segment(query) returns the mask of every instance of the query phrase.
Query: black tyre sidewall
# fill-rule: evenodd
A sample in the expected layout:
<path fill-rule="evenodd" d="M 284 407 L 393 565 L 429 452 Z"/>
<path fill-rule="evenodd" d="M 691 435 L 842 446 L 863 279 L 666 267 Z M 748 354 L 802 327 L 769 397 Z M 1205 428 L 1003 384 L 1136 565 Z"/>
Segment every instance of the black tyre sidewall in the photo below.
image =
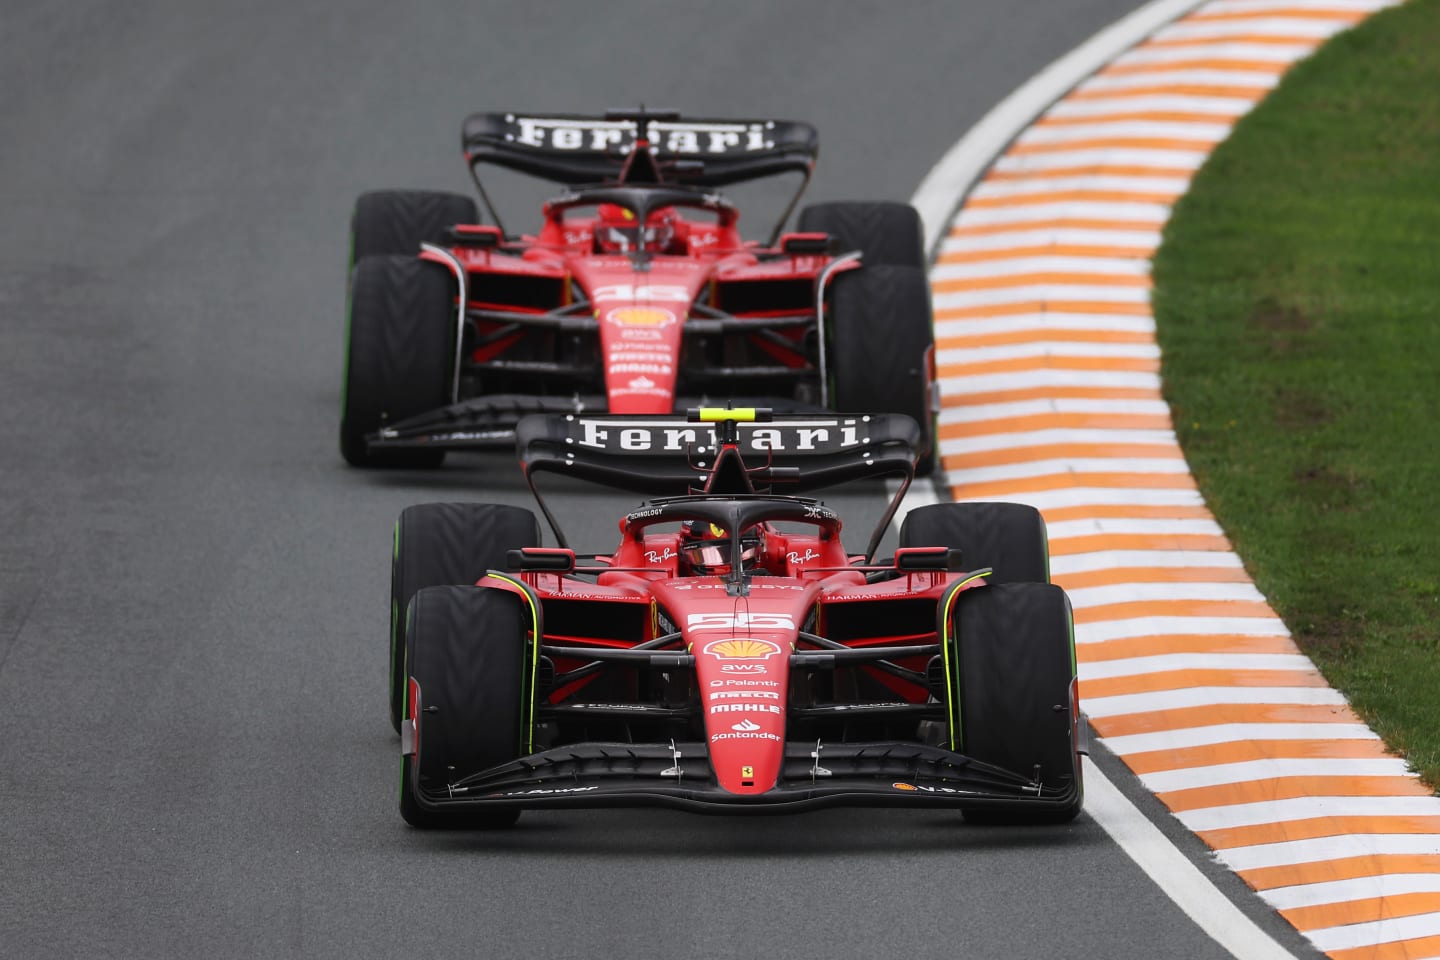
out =
<path fill-rule="evenodd" d="M 420 590 L 431 586 L 475 584 L 490 569 L 504 569 L 507 551 L 540 545 L 541 533 L 536 516 L 528 509 L 506 505 L 466 503 L 434 503 L 411 506 L 402 512 L 394 527 L 392 553 L 389 664 L 390 715 L 393 727 L 398 730 L 403 711 L 405 677 L 403 619 L 410 600 Z"/>
<path fill-rule="evenodd" d="M 841 413 L 898 413 L 911 417 L 921 429 L 921 451 L 933 448 L 934 424 L 928 404 L 926 357 L 933 341 L 929 283 L 923 270 L 914 267 L 874 266 L 838 274 L 831 283 L 827 318 L 830 344 L 830 370 L 833 386 L 831 405 Z M 923 474 L 933 459 L 933 449 L 922 460 L 917 472 Z"/>
<path fill-rule="evenodd" d="M 389 424 L 447 405 L 450 396 L 455 338 L 455 281 L 445 268 L 409 256 L 367 257 L 356 264 L 351 280 L 347 322 L 347 344 L 340 438 L 341 453 L 351 465 L 421 467 L 438 465 L 444 458 L 444 451 L 411 450 L 370 453 L 365 448 L 365 436 Z"/>
<path fill-rule="evenodd" d="M 404 190 L 386 190 L 363 193 L 357 199 L 351 221 L 351 266 L 367 256 L 401 255 L 412 256 L 418 253 L 422 242 L 448 245 L 447 230 L 456 224 L 474 224 L 479 222 L 478 208 L 474 200 L 466 195 L 434 191 Z"/>
<path fill-rule="evenodd" d="M 862 250 L 864 264 L 870 266 L 897 265 L 923 269 L 927 262 L 924 249 L 923 228 L 918 212 L 907 204 L 892 202 L 833 202 L 806 206 L 800 213 L 796 226 L 800 232 L 822 232 L 830 235 L 842 251 Z"/>
<path fill-rule="evenodd" d="M 1059 586 L 1035 583 L 1013 583 L 972 588 L 956 600 L 952 654 L 958 694 L 959 748 L 966 756 L 1029 777 L 1038 765 L 1041 779 L 1047 786 L 1082 785 L 1070 699 L 1075 673 L 1072 614 L 1067 596 Z M 990 821 L 1027 822 L 1063 822 L 1073 818 L 1081 807 L 1080 793 L 1073 802 L 1060 809 L 1041 810 L 1021 805 L 1009 809 L 984 806 L 966 810 L 967 818 Z"/>
<path fill-rule="evenodd" d="M 963 566 L 970 570 L 991 567 L 995 572 L 986 578 L 991 584 L 1026 582 L 1049 583 L 1048 539 L 1043 518 L 1038 510 L 1026 504 L 996 502 L 938 503 L 911 509 L 902 523 L 898 542 L 901 547 L 942 546 L 961 549 Z"/>
<path fill-rule="evenodd" d="M 506 591 L 477 587 L 425 587 L 412 598 L 407 613 L 406 646 L 406 675 L 415 679 L 420 691 L 415 741 L 417 753 L 402 766 L 401 811 L 411 825 L 465 827 L 500 826 L 515 822 L 515 814 L 439 813 L 422 809 L 415 795 L 418 789 L 435 787 L 518 758 L 525 748 L 522 741 L 528 718 L 527 666 L 529 617 L 522 599 Z"/>

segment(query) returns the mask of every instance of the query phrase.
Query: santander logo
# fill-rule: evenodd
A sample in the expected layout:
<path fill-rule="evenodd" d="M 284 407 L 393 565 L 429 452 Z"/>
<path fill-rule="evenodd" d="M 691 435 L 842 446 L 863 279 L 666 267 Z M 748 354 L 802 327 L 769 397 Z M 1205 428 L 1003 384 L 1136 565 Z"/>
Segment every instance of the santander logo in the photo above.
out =
<path fill-rule="evenodd" d="M 740 732 L 753 732 L 762 729 L 759 725 L 748 719 L 744 719 L 739 723 L 732 725 L 731 729 Z"/>

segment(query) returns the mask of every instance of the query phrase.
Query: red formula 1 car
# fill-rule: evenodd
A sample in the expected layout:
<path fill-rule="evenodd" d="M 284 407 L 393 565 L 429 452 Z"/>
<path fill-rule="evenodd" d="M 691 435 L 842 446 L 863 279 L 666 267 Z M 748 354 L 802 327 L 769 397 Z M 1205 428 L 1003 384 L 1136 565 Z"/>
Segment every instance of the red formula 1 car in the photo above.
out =
<path fill-rule="evenodd" d="M 931 446 L 934 398 L 932 322 L 919 219 L 912 207 L 894 203 L 827 203 L 804 208 L 795 233 L 780 233 L 811 174 L 818 150 L 814 128 L 796 122 L 683 120 L 676 113 L 639 110 L 594 117 L 476 114 L 464 122 L 463 143 L 472 174 L 483 164 L 497 165 L 567 186 L 569 191 L 547 202 L 537 234 L 512 237 L 502 228 L 477 174 L 474 181 L 494 223 L 483 226 L 474 200 L 446 193 L 386 191 L 361 195 L 354 212 L 341 450 L 352 465 L 438 465 L 447 449 L 511 443 L 518 418 L 538 411 L 665 415 L 704 402 L 761 398 L 774 408 L 904 413 L 922 425 L 922 453 Z M 801 184 L 766 241 L 742 240 L 737 209 L 716 188 L 780 174 L 799 175 Z"/>
<path fill-rule="evenodd" d="M 705 812 L 786 812 L 833 804 L 956 806 L 972 819 L 1061 823 L 1076 816 L 1082 801 L 1080 725 L 1070 605 L 1063 589 L 1049 583 L 1046 534 L 1038 512 L 1017 503 L 937 504 L 907 514 L 895 556 L 877 560 L 874 554 L 911 474 L 918 429 L 906 416 L 771 416 L 768 411 L 700 410 L 685 418 L 538 416 L 520 421 L 517 440 L 528 480 L 547 470 L 653 493 L 691 489 L 690 494 L 654 498 L 621 519 L 619 544 L 600 556 L 569 548 L 537 491 L 536 498 L 562 546 L 542 549 L 536 515 L 519 507 L 477 504 L 425 504 L 404 510 L 395 529 L 392 587 L 392 719 L 402 736 L 401 814 L 414 826 L 507 826 L 526 807 L 658 804 Z M 781 485 L 797 492 L 876 474 L 897 473 L 906 480 L 862 555 L 843 546 L 841 519 L 818 499 L 768 492 Z"/>

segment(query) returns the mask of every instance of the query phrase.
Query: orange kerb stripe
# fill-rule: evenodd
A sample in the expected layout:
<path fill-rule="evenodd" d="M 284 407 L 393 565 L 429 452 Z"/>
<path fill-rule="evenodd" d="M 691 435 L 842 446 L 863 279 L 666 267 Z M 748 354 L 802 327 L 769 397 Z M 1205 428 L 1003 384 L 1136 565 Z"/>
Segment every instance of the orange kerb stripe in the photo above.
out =
<path fill-rule="evenodd" d="M 970 198 L 965 205 L 967 209 L 1006 208 L 1052 203 L 1075 202 L 1116 203 L 1145 203 L 1170 204 L 1184 191 L 1172 190 L 1160 192 L 1119 191 L 1098 189 L 1090 190 L 1079 189 L 1021 194 L 1011 196 Z"/>
<path fill-rule="evenodd" d="M 1291 759 L 1312 758 L 1378 759 L 1390 756 L 1381 740 L 1248 740 L 1124 755 L 1125 764 L 1138 774 L 1250 761 L 1283 758 Z M 1267 830 L 1278 831 L 1283 824 L 1266 824 Z M 1440 816 L 1429 818 L 1440 826 Z M 1298 837 L 1278 836 L 1275 839 L 1298 839 Z M 1370 818 L 1352 818 L 1368 823 Z M 1229 843 L 1224 846 L 1238 846 L 1247 844 Z M 1267 842 L 1255 839 L 1254 843 Z"/>
<path fill-rule="evenodd" d="M 1018 156 L 1102 149 L 1148 149 L 1207 152 L 1213 149 L 1215 142 L 1208 140 L 1194 140 L 1182 138 L 1146 137 L 1099 137 L 1055 143 L 1014 144 L 1008 152 L 1008 156 Z"/>
<path fill-rule="evenodd" d="M 1214 849 L 1221 849 L 1344 835 L 1349 833 L 1420 834 L 1440 833 L 1440 816 L 1355 816 L 1343 817 L 1323 816 L 1309 819 L 1258 824 L 1199 832 L 1199 836 Z"/>
<path fill-rule="evenodd" d="M 1046 312 L 1151 317 L 1149 305 L 1144 303 L 1053 300 L 1031 300 L 1004 304 L 938 308 L 934 315 L 936 320 L 957 320 L 1019 315 Z"/>
<path fill-rule="evenodd" d="M 1189 567 L 1114 568 L 1059 574 L 1052 579 L 1067 590 L 1122 584 L 1149 583 L 1250 583 L 1250 579 L 1243 569 L 1237 568 L 1196 566 Z M 1195 510 L 1194 518 L 1207 518 L 1211 515 L 1205 507 L 1155 507 L 1156 510 Z M 1051 516 L 1058 511 L 1045 510 L 1043 514 L 1048 523 L 1071 518 Z M 1142 508 L 1117 505 L 1114 510 L 1136 511 Z M 1097 508 L 1075 507 L 1064 510 L 1092 510 Z M 1141 516 L 1137 513 L 1127 513 L 1123 516 Z"/>
<path fill-rule="evenodd" d="M 1290 46 L 1308 46 L 1314 49 L 1321 41 L 1313 36 L 1261 34 L 1237 34 L 1219 38 L 1199 36 L 1160 39 L 1156 38 L 1147 41 L 1134 49 L 1140 50 L 1157 49 L 1168 49 L 1225 44 Z"/>
<path fill-rule="evenodd" d="M 1022 246 L 989 250 L 955 251 L 941 255 L 936 262 L 940 264 L 953 264 L 1000 261 L 1025 257 L 1089 257 L 1098 258 L 1147 260 L 1157 247 L 1151 246 L 1141 247 L 1119 246 L 1070 245 L 1058 244 Z"/>
<path fill-rule="evenodd" d="M 962 349 L 986 346 L 1009 345 L 1023 343 L 1099 343 L 1124 344 L 1153 344 L 1156 340 L 1151 333 L 1142 331 L 1082 330 L 1043 328 L 1033 328 L 985 334 L 950 336 L 937 339 L 937 349 Z"/>
<path fill-rule="evenodd" d="M 1265 601 L 1173 599 L 1161 600 L 1134 601 L 1088 606 L 1075 611 L 1076 623 L 1093 623 L 1152 616 L 1231 617 L 1275 618 L 1275 613 Z M 1196 535 L 1142 535 L 1159 539 L 1166 539 L 1172 536 L 1198 537 L 1208 540 L 1219 540 L 1224 538 Z"/>
<path fill-rule="evenodd" d="M 1091 719 L 1091 724 L 1102 737 L 1114 737 L 1232 723 L 1268 723 L 1325 722 L 1358 723 L 1363 721 L 1346 705 L 1269 704 L 1221 704 Z"/>
<path fill-rule="evenodd" d="M 1340 9 L 1319 9 L 1303 7 L 1290 8 L 1228 11 L 1211 11 L 1195 13 L 1184 18 L 1180 23 L 1185 24 L 1274 18 L 1279 19 L 1308 19 L 1337 21 L 1347 23 L 1359 22 L 1367 16 L 1366 12 Z"/>
<path fill-rule="evenodd" d="M 1150 221 L 1111 219 L 1100 220 L 1087 218 L 1073 218 L 1060 217 L 1048 219 L 996 224 L 962 224 L 952 228 L 949 235 L 953 237 L 982 236 L 1022 231 L 1029 232 L 1051 229 L 1070 229 L 1131 231 L 1144 228 L 1146 224 L 1158 227 L 1162 221 L 1158 217 Z"/>
<path fill-rule="evenodd" d="M 1227 551 L 1233 549 L 1224 536 L 1194 535 L 1136 534 L 1098 534 L 1094 535 L 1051 540 L 1050 547 L 1052 556 L 1065 556 L 1106 551 L 1143 550 L 1158 550 L 1173 551 L 1182 550 Z"/>
<path fill-rule="evenodd" d="M 1077 458 L 1110 458 L 1122 460 L 1138 457 L 1153 459 L 1180 459 L 1179 448 L 1173 445 L 1103 444 L 1046 444 L 1034 446 L 970 452 L 960 454 L 965 467 L 972 468 Z"/>
<path fill-rule="evenodd" d="M 932 282 L 932 290 L 938 293 L 978 290 L 1000 289 L 1041 284 L 1064 284 L 1094 286 L 1106 286 L 1150 289 L 1151 281 L 1148 275 L 1115 275 L 1080 272 L 1076 273 L 1056 272 L 1036 272 L 1011 274 L 991 277 L 944 279 Z"/>
<path fill-rule="evenodd" d="M 1440 893 L 1412 893 L 1279 911 L 1299 930 L 1314 930 L 1356 923 L 1374 922 L 1440 911 Z M 1409 957 L 1435 955 L 1431 953 L 1422 954 L 1408 953 L 1402 955 Z M 1366 952 L 1363 956 L 1372 957 L 1374 952 Z"/>
<path fill-rule="evenodd" d="M 1100 504 L 1046 509 L 1041 511 L 1047 523 L 1081 519 L 1125 518 L 1130 519 L 1212 519 L 1212 514 L 1202 505 L 1187 505 Z M 1114 580 L 1109 582 L 1246 582 L 1249 578 L 1230 576 L 1237 571 L 1221 570 L 1222 576 L 1209 575 L 1204 577 L 1190 576 L 1203 571 L 1181 568 L 1160 568 L 1155 571 L 1141 571 L 1141 573 L 1159 573 L 1163 576 Z M 1114 571 L 1096 571 L 1100 573 L 1111 573 Z"/>
<path fill-rule="evenodd" d="M 939 367 L 940 377 L 970 376 L 995 373 L 1036 370 L 1054 370 L 1159 372 L 1160 364 L 1159 359 L 1143 358 L 1042 355 L 1030 357 L 1020 357 L 971 363 L 946 364 Z"/>
<path fill-rule="evenodd" d="M 1399 776 L 1353 777 L 1300 776 L 1275 778 L 1165 792 L 1156 795 L 1173 811 L 1177 812 L 1214 807 L 1314 796 L 1432 796 L 1431 791 L 1416 779 Z"/>
<path fill-rule="evenodd" d="M 1081 176 L 1163 176 L 1189 178 L 1196 172 L 1187 168 L 1154 167 L 1139 165 L 1109 164 L 1087 164 L 1070 167 L 1057 167 L 1040 170 L 992 170 L 983 177 L 983 181 L 1010 181 L 1033 180 Z"/>
<path fill-rule="evenodd" d="M 1290 886 L 1407 873 L 1440 873 L 1440 854 L 1384 854 L 1261 868 L 1237 872 L 1256 891 Z M 1333 958 L 1345 955 L 1370 959 L 1376 954 L 1341 951 L 1329 954 Z M 1386 955 L 1403 958 L 1411 955 L 1400 953 Z M 1439 947 L 1440 938 L 1431 938 Z M 1412 944 L 1419 944 L 1425 941 L 1408 941 Z"/>
<path fill-rule="evenodd" d="M 1165 95 L 1181 95 L 1242 98 L 1257 102 L 1270 92 L 1267 87 L 1246 87 L 1211 84 L 1175 84 L 1157 83 L 1152 85 L 1130 87 L 1123 89 L 1108 89 L 1078 90 L 1071 93 L 1067 99 L 1088 100 Z"/>
<path fill-rule="evenodd" d="M 994 496 L 1019 495 L 1027 492 L 1062 489 L 1077 487 L 1171 489 L 1196 489 L 1193 478 L 1188 474 L 1081 473 L 1062 473 L 989 482 L 979 482 L 955 485 L 952 489 L 957 499 L 964 498 L 981 499 Z M 962 469 L 966 463 L 966 456 L 944 456 L 945 468 L 952 471 Z"/>
<path fill-rule="evenodd" d="M 1231 117 L 1225 114 L 1183 112 L 1168 111 L 1126 110 L 1122 107 L 1113 113 L 1076 116 L 1044 117 L 1033 126 L 1040 127 L 1066 127 L 1105 122 L 1158 122 L 1181 123 L 1225 123 L 1230 121 Z"/>
<path fill-rule="evenodd" d="M 1293 654 L 1300 652 L 1291 639 L 1281 636 L 1210 635 L 1158 635 L 1147 637 L 1124 638 L 1078 645 L 1077 650 L 1080 660 L 1087 663 L 1173 653 L 1260 653 Z"/>
<path fill-rule="evenodd" d="M 1102 69 L 1096 76 L 1124 76 L 1204 70 L 1280 74 L 1289 68 L 1289 63 L 1260 60 L 1247 60 L 1199 57 L 1200 58 L 1154 63 L 1113 64 Z"/>
<path fill-rule="evenodd" d="M 1024 432 L 1046 429 L 1088 428 L 1092 429 L 1155 430 L 1168 430 L 1171 426 L 1170 417 L 1162 414 L 1045 413 L 1032 415 L 943 425 L 938 432 L 941 438 L 971 437 Z"/>
<path fill-rule="evenodd" d="M 1416 958 L 1429 958 L 1440 955 L 1440 936 L 1431 936 L 1376 945 L 1331 951 L 1326 955 L 1333 960 L 1416 960 Z"/>
<path fill-rule="evenodd" d="M 1038 387 L 945 396 L 941 404 L 946 407 L 958 407 L 1039 399 L 1063 398 L 1153 400 L 1161 398 L 1158 390 L 1139 387 L 1115 387 L 1111 388 L 1077 385 L 1069 386 Z"/>

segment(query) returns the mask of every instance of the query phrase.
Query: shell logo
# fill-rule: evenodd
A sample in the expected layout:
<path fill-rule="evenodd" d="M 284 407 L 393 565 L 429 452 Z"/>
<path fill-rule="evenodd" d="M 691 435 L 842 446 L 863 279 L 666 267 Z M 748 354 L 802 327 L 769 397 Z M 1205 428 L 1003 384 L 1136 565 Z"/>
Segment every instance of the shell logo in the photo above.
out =
<path fill-rule="evenodd" d="M 780 647 L 771 641 L 748 638 L 730 638 L 710 642 L 702 649 L 702 653 L 707 654 L 721 660 L 765 660 L 781 652 Z"/>
<path fill-rule="evenodd" d="M 911 784 L 902 782 L 895 782 L 891 784 L 893 789 L 904 791 L 918 791 L 917 787 Z"/>
<path fill-rule="evenodd" d="M 646 327 L 664 327 L 676 323 L 676 315 L 669 310 L 651 307 L 623 307 L 610 310 L 606 317 L 610 322 L 623 326 Z"/>

